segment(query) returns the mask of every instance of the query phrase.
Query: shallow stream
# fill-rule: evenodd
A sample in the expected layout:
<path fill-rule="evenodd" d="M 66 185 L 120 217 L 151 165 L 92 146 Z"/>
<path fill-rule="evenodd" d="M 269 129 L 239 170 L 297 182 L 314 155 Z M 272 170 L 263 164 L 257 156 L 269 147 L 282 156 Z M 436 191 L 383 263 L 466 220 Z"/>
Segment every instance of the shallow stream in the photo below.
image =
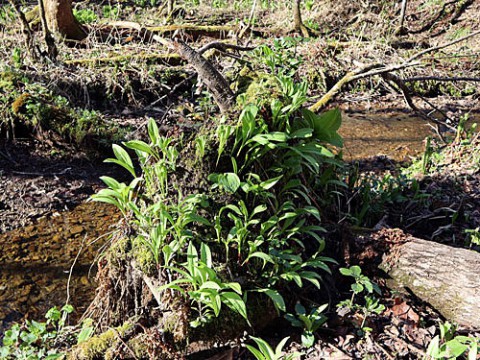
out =
<path fill-rule="evenodd" d="M 42 315 L 52 306 L 63 306 L 69 295 L 69 300 L 76 308 L 79 315 L 88 306 L 94 295 L 94 270 L 91 265 L 119 217 L 118 213 L 111 207 L 96 203 L 82 203 L 72 211 L 52 214 L 36 221 L 33 225 L 0 234 L 0 335 L 8 323 L 19 320 L 26 315 L 31 318 L 42 319 Z M 389 113 L 370 115 L 358 113 L 343 115 L 343 127 L 340 132 L 345 141 L 344 158 L 348 160 L 363 159 L 374 156 L 385 155 L 395 160 L 404 161 L 422 151 L 424 138 L 432 134 L 431 127 L 422 120 L 403 113 Z M 73 270 L 69 276 L 73 264 Z"/>

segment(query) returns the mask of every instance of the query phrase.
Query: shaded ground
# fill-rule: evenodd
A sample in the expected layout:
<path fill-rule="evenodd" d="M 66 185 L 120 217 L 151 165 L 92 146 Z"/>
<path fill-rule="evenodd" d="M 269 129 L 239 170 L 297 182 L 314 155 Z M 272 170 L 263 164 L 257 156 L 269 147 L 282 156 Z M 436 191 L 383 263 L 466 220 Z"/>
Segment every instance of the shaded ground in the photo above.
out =
<path fill-rule="evenodd" d="M 0 187 L 2 191 L 0 195 L 0 234 L 24 226 L 48 214 L 71 210 L 96 191 L 103 184 L 98 177 L 104 175 L 114 176 L 122 178 L 124 174 L 113 167 L 105 164 L 100 160 L 93 161 L 74 148 L 66 148 L 62 149 L 31 139 L 19 139 L 14 141 L 1 141 L 0 146 Z"/>

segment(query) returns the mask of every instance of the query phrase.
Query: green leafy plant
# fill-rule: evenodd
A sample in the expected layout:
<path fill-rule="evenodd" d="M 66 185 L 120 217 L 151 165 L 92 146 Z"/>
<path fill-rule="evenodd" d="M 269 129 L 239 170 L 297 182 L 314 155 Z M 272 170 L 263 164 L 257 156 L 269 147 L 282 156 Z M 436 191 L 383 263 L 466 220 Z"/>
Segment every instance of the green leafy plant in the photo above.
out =
<path fill-rule="evenodd" d="M 231 282 L 225 283 L 219 278 L 212 266 L 212 260 L 210 248 L 202 242 L 200 250 L 201 255 L 199 259 L 198 252 L 190 241 L 187 252 L 187 263 L 183 264 L 183 269 L 172 267 L 167 267 L 182 276 L 180 278 L 162 286 L 159 290 L 174 289 L 188 294 L 189 298 L 196 304 L 194 308 L 199 315 L 190 323 L 192 327 L 197 327 L 209 321 L 214 317 L 218 317 L 221 309 L 223 303 L 232 310 L 240 315 L 248 322 L 245 301 L 241 298 L 242 290 L 240 284 L 235 282 Z M 190 289 L 186 291 L 177 284 L 188 284 Z"/>
<path fill-rule="evenodd" d="M 352 277 L 355 281 L 351 286 L 352 295 L 350 299 L 340 302 L 337 306 L 342 309 L 342 308 L 354 312 L 361 311 L 363 318 L 360 327 L 361 334 L 371 331 L 371 328 L 365 326 L 366 321 L 369 316 L 373 314 L 379 314 L 385 310 L 385 306 L 379 303 L 379 300 L 372 295 L 375 293 L 381 296 L 381 291 L 379 287 L 366 276 L 362 274 L 361 268 L 355 265 L 349 268 L 341 268 L 340 273 L 345 276 Z M 356 303 L 355 298 L 363 294 L 364 304 Z"/>
<path fill-rule="evenodd" d="M 255 341 L 257 347 L 250 345 L 245 345 L 248 350 L 254 355 L 257 360 L 292 360 L 298 358 L 303 354 L 300 353 L 286 354 L 283 349 L 287 342 L 289 337 L 282 339 L 274 350 L 265 340 L 259 338 L 250 336 L 251 339 Z"/>
<path fill-rule="evenodd" d="M 330 271 L 329 266 L 335 260 L 321 255 L 326 243 L 321 235 L 325 230 L 321 225 L 321 208 L 313 198 L 313 191 L 328 191 L 329 185 L 337 180 L 336 186 L 342 186 L 333 169 L 341 165 L 329 147 L 342 145 L 342 140 L 337 131 L 341 123 L 341 115 L 336 109 L 319 116 L 301 108 L 307 99 L 307 83 L 295 83 L 275 67 L 280 72 L 274 77 L 279 96 L 268 105 L 246 104 L 238 119 L 220 118 L 213 129 L 208 127 L 182 147 L 182 139 L 168 139 L 160 136 L 158 128 L 152 119 L 148 124 L 149 143 L 135 139 L 113 147 L 115 157 L 107 160 L 124 168 L 134 178 L 130 184 L 125 184 L 103 177 L 108 189 L 101 190 L 93 199 L 113 204 L 120 208 L 130 228 L 131 254 L 145 271 L 163 281 L 159 291 L 188 299 L 190 327 L 199 327 L 211 321 L 227 308 L 248 322 L 246 294 L 250 292 L 266 294 L 280 313 L 286 310 L 282 292 L 291 286 L 320 288 L 322 278 L 321 273 Z M 198 163 L 200 159 L 212 170 L 208 173 L 198 174 L 187 168 Z M 192 190 L 192 184 L 184 184 L 183 176 L 195 176 L 200 186 Z M 318 320 L 305 326 L 309 332 L 315 331 Z M 241 288 L 236 278 L 245 278 Z M 309 322 L 316 314 L 305 315 Z M 139 162 L 135 166 L 132 150 Z"/>
<path fill-rule="evenodd" d="M 467 236 L 467 237 L 466 241 L 468 246 L 480 246 L 480 227 L 478 227 L 474 229 L 467 229 L 464 231 Z"/>
<path fill-rule="evenodd" d="M 286 314 L 285 317 L 293 326 L 302 328 L 303 330 L 301 337 L 302 345 L 308 348 L 312 347 L 315 341 L 315 337 L 314 333 L 327 321 L 327 317 L 321 313 L 328 307 L 328 304 L 323 305 L 318 307 L 313 307 L 308 313 L 304 306 L 299 303 L 295 304 L 295 314 Z"/>
<path fill-rule="evenodd" d="M 89 24 L 97 21 L 99 19 L 98 18 L 95 12 L 91 9 L 73 9 L 73 12 L 75 17 L 80 23 L 85 24 Z"/>
<path fill-rule="evenodd" d="M 435 336 L 430 343 L 426 352 L 425 360 L 434 359 L 454 359 L 467 357 L 468 360 L 476 360 L 479 354 L 480 339 L 472 337 L 459 335 L 455 336 L 456 327 L 448 322 L 439 325 L 440 334 Z"/>
<path fill-rule="evenodd" d="M 52 308 L 45 314 L 46 322 L 38 322 L 34 320 L 27 320 L 22 324 L 14 324 L 10 329 L 5 332 L 0 349 L 0 359 L 9 360 L 52 360 L 64 358 L 65 354 L 57 348 L 59 340 L 65 341 L 77 332 L 77 344 L 86 341 L 93 333 L 92 320 L 88 319 L 84 321 L 80 330 L 72 329 L 65 327 L 67 316 L 74 311 L 72 305 L 65 305 L 59 310 L 55 307 Z"/>

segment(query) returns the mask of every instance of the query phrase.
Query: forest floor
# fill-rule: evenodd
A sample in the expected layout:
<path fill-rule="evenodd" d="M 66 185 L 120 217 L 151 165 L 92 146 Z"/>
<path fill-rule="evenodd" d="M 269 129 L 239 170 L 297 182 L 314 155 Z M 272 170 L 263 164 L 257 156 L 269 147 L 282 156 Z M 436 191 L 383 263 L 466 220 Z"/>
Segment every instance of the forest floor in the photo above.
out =
<path fill-rule="evenodd" d="M 2 13 L 0 25 L 0 97 L 0 234 L 4 235 L 16 229 L 27 228 L 56 213 L 74 209 L 102 186 L 99 177 L 105 175 L 124 180 L 125 174 L 101 159 L 112 155 L 108 149 L 112 142 L 145 137 L 145 125 L 149 117 L 155 118 L 164 134 L 173 135 L 194 129 L 216 110 L 204 87 L 195 80 L 194 71 L 157 43 L 146 41 L 136 29 L 111 26 L 114 20 L 130 21 L 152 27 L 162 25 L 162 13 L 134 2 L 90 1 L 77 4 L 77 15 L 92 35 L 78 47 L 60 45 L 62 66 L 50 68 L 33 65 L 25 59 L 26 53 L 18 47 L 22 35 L 12 26 L 13 14 Z M 297 38 L 293 53 L 302 59 L 294 78 L 308 80 L 310 100 L 313 104 L 347 72 L 370 63 L 397 64 L 420 51 L 449 42 L 479 30 L 480 1 L 408 1 L 405 35 L 394 35 L 400 2 L 386 1 L 332 1 L 328 0 L 304 11 L 304 22 L 322 35 L 308 41 L 300 40 L 291 28 L 290 9 L 282 5 L 256 8 L 252 36 L 243 42 L 250 45 L 268 44 L 282 53 L 286 45 L 275 40 L 282 36 Z M 343 322 L 334 316 L 329 328 L 319 330 L 319 341 L 309 350 L 301 349 L 299 332 L 292 329 L 286 320 L 280 319 L 257 334 L 275 343 L 286 336 L 292 336 L 291 350 L 304 351 L 307 359 L 344 359 L 348 358 L 409 359 L 423 358 L 428 344 L 437 332 L 438 321 L 445 320 L 430 306 L 411 294 L 398 294 L 382 286 L 386 311 L 370 318 L 371 334 L 359 335 L 358 322 Z M 465 148 L 456 143 L 445 146 L 441 159 L 432 163 L 427 175 L 416 169 L 424 193 L 432 195 L 431 201 L 412 203 L 412 208 L 402 209 L 386 206 L 370 220 L 369 229 L 397 227 L 417 237 L 463 246 L 469 237 L 464 231 L 480 227 L 480 174 L 478 170 L 479 138 L 472 135 L 472 146 Z M 401 76 L 410 87 L 414 103 L 421 109 L 441 120 L 456 123 L 467 113 L 474 119 L 480 111 L 478 80 L 480 73 L 480 43 L 476 36 L 458 44 L 426 55 L 418 65 L 401 70 Z M 242 27 L 237 20 L 249 21 L 250 7 L 243 3 L 234 9 L 234 4 L 216 2 L 217 6 L 181 7 L 176 21 L 186 24 L 231 27 L 208 33 L 183 29 L 176 34 L 197 48 L 211 41 L 225 41 L 237 37 Z M 345 113 L 366 112 L 388 114 L 394 112 L 412 113 L 398 90 L 382 78 L 371 77 L 347 85 L 329 106 L 339 106 Z M 256 61 L 255 56 L 239 54 L 241 66 L 234 59 L 209 56 L 221 68 L 238 92 L 242 87 L 242 70 Z M 396 161 L 381 156 L 381 152 L 358 162 L 364 176 L 399 175 Z M 226 348 L 210 350 L 191 355 L 192 359 L 225 359 L 248 358 L 246 348 L 230 345 Z M 433 78 L 477 78 L 472 81 L 437 81 Z M 49 108 L 48 116 L 59 121 L 43 122 L 42 106 Z M 289 52 L 279 57 L 280 66 L 293 60 Z M 15 310 L 13 319 L 0 319 L 6 323 L 24 316 L 23 307 L 21 312 Z M 453 222 L 451 213 L 463 213 L 463 222 Z M 11 257 L 0 258 L 0 263 L 19 256 L 20 252 Z M 101 219 L 117 219 L 106 212 Z M 66 130 L 68 122 L 81 124 Z M 14 130 L 9 125 L 14 120 L 18 122 Z M 338 237 L 338 231 L 333 231 L 332 238 Z M 160 35 L 170 36 L 173 30 Z M 442 135 L 447 128 L 440 126 Z M 86 257 L 93 260 L 93 252 Z"/>

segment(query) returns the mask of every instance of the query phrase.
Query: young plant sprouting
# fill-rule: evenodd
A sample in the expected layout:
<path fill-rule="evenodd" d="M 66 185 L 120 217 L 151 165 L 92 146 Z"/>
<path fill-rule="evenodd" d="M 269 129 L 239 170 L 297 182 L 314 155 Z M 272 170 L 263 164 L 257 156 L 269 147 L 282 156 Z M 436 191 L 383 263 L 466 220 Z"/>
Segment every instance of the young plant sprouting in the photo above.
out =
<path fill-rule="evenodd" d="M 363 275 L 360 267 L 356 265 L 349 268 L 341 268 L 340 273 L 345 276 L 353 277 L 354 281 L 355 281 L 351 286 L 352 295 L 350 299 L 341 302 L 337 305 L 340 309 L 344 309 L 353 312 L 361 312 L 363 318 L 360 327 L 360 334 L 364 335 L 364 334 L 369 332 L 373 330 L 365 325 L 367 318 L 372 314 L 380 314 L 385 310 L 385 306 L 379 303 L 379 300 L 375 298 L 374 293 L 381 295 L 381 291 L 377 284 L 371 281 L 367 276 Z M 364 293 L 364 305 L 355 302 L 355 297 Z"/>
<path fill-rule="evenodd" d="M 254 355 L 257 360 L 291 360 L 298 359 L 302 354 L 300 353 L 286 354 L 283 349 L 287 342 L 289 337 L 282 339 L 274 350 L 265 340 L 259 338 L 250 336 L 251 339 L 255 341 L 257 347 L 250 345 L 245 345 L 248 350 Z"/>
<path fill-rule="evenodd" d="M 439 325 L 440 335 L 436 335 L 432 340 L 428 346 L 424 360 L 439 359 L 449 359 L 466 358 L 469 360 L 476 360 L 480 353 L 479 349 L 480 345 L 480 339 L 472 337 L 459 335 L 455 336 L 456 327 L 448 322 Z"/>
<path fill-rule="evenodd" d="M 286 314 L 285 317 L 293 326 L 302 328 L 303 330 L 301 337 L 302 345 L 308 348 L 312 347 L 315 341 L 315 337 L 314 333 L 327 321 L 327 317 L 321 313 L 328 307 L 328 304 L 323 305 L 318 307 L 313 307 L 308 313 L 304 306 L 299 303 L 297 303 L 295 307 L 295 314 Z"/>

